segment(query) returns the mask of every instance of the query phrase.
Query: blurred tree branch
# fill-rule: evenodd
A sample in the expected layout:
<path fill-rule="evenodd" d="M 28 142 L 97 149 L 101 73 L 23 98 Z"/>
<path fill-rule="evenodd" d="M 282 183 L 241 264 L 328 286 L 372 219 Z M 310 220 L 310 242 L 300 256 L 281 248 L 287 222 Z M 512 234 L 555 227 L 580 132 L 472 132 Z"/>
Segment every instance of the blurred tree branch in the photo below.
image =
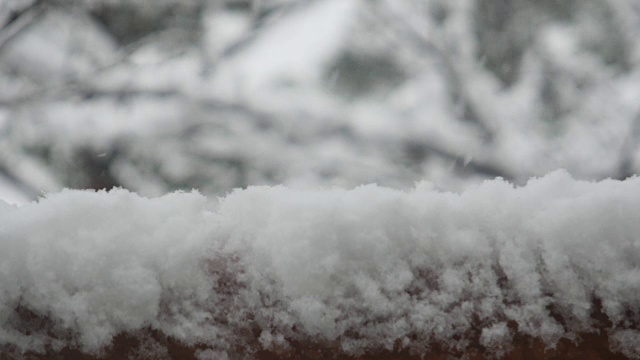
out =
<path fill-rule="evenodd" d="M 46 0 L 38 0 L 27 7 L 11 15 L 9 21 L 0 28 L 0 51 L 2 51 L 6 45 L 20 33 L 25 30 L 46 12 L 47 6 Z"/>
<path fill-rule="evenodd" d="M 602 89 L 608 86 L 622 88 L 622 79 L 637 70 L 634 18 L 627 0 L 571 2 L 555 8 L 552 0 L 536 2 L 495 0 L 448 2 L 444 0 L 386 0 L 359 3 L 361 14 L 371 15 L 370 24 L 354 16 L 361 29 L 345 36 L 318 72 L 321 79 L 276 74 L 255 89 L 245 85 L 277 56 L 261 48 L 261 44 L 287 43 L 287 31 L 278 34 L 283 39 L 269 39 L 269 30 L 324 0 L 214 2 L 177 0 L 122 2 L 47 1 L 38 0 L 0 20 L 0 53 L 11 61 L 0 63 L 0 110 L 6 113 L 3 127 L 15 128 L 13 150 L 51 161 L 48 150 L 62 161 L 44 165 L 51 173 L 106 184 L 122 184 L 121 162 L 137 167 L 140 183 L 157 183 L 159 189 L 205 183 L 207 178 L 229 171 L 228 181 L 246 185 L 259 180 L 282 182 L 289 175 L 275 176 L 275 171 L 322 179 L 343 177 L 349 181 L 389 183 L 402 186 L 424 177 L 479 179 L 499 176 L 517 182 L 558 167 L 573 167 L 579 176 L 627 177 L 637 171 L 635 153 L 640 131 L 640 117 L 610 110 L 621 102 Z M 92 134 L 70 145 L 62 136 L 50 141 L 40 124 L 88 127 L 112 117 L 121 127 L 99 146 L 90 143 L 101 136 Z M 603 151 L 621 152 L 601 166 L 584 161 L 580 151 L 592 152 L 598 140 Z M 598 138 L 582 128 L 604 129 L 603 113 L 612 116 L 613 135 Z M 164 156 L 176 156 L 175 164 L 189 162 L 183 178 L 164 168 Z M 139 130 L 159 119 L 171 124 L 170 131 L 146 134 Z M 13 181 L 22 181 L 14 163 L 0 158 L 0 169 Z M 518 27 L 524 15 L 540 28 Z M 143 18 L 146 24 L 125 24 L 118 29 L 118 22 Z M 80 172 L 111 172 L 104 180 Z M 583 148 L 565 146 L 577 137 L 584 142 Z M 72 23 L 76 16 L 83 19 L 61 30 L 54 26 Z M 621 26 L 607 17 L 609 7 L 613 11 Z M 285 55 L 295 59 L 297 50 L 287 50 Z M 163 7 L 160 11 L 150 10 L 149 4 Z M 314 40 L 310 46 L 299 51 L 313 52 Z M 124 134 L 130 125 L 136 135 Z M 501 60 L 508 69 L 500 71 Z M 80 179 L 72 185 L 84 186 Z"/>

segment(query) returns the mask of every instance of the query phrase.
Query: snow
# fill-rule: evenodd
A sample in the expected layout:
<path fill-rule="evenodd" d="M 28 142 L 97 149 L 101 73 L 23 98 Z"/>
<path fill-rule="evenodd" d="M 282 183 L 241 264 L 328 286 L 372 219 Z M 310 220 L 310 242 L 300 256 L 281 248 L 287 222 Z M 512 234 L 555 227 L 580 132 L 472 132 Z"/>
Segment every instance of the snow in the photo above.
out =
<path fill-rule="evenodd" d="M 57 10 L 51 10 L 45 15 L 42 21 L 36 23 L 33 32 L 26 32 L 21 42 L 12 42 L 8 44 L 9 50 L 3 52 L 0 57 L 4 63 L 21 67 L 22 71 L 28 72 L 30 76 L 51 81 L 70 80 L 90 73 L 113 60 L 114 45 L 88 17 L 81 12 L 68 12 Z M 53 27 L 57 31 L 50 31 Z"/>
<path fill-rule="evenodd" d="M 136 329 L 149 324 L 162 324 L 163 320 L 159 313 L 163 298 L 176 289 L 171 301 L 171 311 L 182 312 L 194 322 L 200 311 L 194 305 L 208 296 L 207 279 L 198 269 L 197 259 L 202 255 L 206 238 L 197 235 L 205 228 L 202 222 L 207 216 L 200 210 L 206 200 L 197 194 L 172 194 L 159 199 L 148 200 L 121 190 L 97 193 L 67 190 L 17 208 L 2 206 L 2 261 L 0 307 L 0 318 L 5 325 L 1 331 L 2 342 L 12 344 L 24 349 L 42 350 L 47 332 L 30 336 L 18 331 L 19 322 L 11 324 L 14 308 L 19 305 L 41 315 L 50 314 L 61 329 L 72 329 L 78 337 L 77 341 L 87 350 L 97 350 L 109 343 L 118 332 Z M 180 318 L 171 321 L 175 331 L 179 330 Z M 157 222 L 165 218 L 164 225 Z"/>
<path fill-rule="evenodd" d="M 368 349 L 391 349 L 399 344 L 421 351 L 433 340 L 463 350 L 472 336 L 478 336 L 482 345 L 497 355 L 508 348 L 514 331 L 539 338 L 552 348 L 560 338 L 574 339 L 579 332 L 596 331 L 594 299 L 602 301 L 602 311 L 612 323 L 612 349 L 636 357 L 638 333 L 631 320 L 640 316 L 640 239 L 640 178 L 591 182 L 573 180 L 565 171 L 558 171 L 518 187 L 497 178 L 460 193 L 437 192 L 430 183 L 421 183 L 408 192 L 368 184 L 352 189 L 297 190 L 282 186 L 239 189 L 220 199 L 208 199 L 196 192 L 174 193 L 149 199 L 119 188 L 107 192 L 65 190 L 18 207 L 0 202 L 0 342 L 24 352 L 69 346 L 96 353 L 107 347 L 116 335 L 149 328 L 188 344 L 201 343 L 207 346 L 199 352 L 199 358 L 233 358 L 233 349 L 285 348 L 288 342 L 307 339 L 338 344 L 342 351 L 357 355 Z M 152 341 L 140 351 L 161 353 L 167 350 Z M 260 328 L 256 340 L 236 335 Z M 47 316 L 52 324 L 36 327 L 32 322 Z"/>
<path fill-rule="evenodd" d="M 7 45 L 2 54 L 0 126 L 8 129 L 2 143 L 12 154 L 33 156 L 41 179 L 32 183 L 28 170 L 15 174 L 37 191 L 58 191 L 62 186 L 99 187 L 87 166 L 76 165 L 85 154 L 109 152 L 100 170 L 115 183 L 145 195 L 159 195 L 175 189 L 195 187 L 207 195 L 220 194 L 239 186 L 268 184 L 346 186 L 372 182 L 407 190 L 418 179 L 427 179 L 445 190 L 458 190 L 498 174 L 521 185 L 527 178 L 565 167 L 579 179 L 623 178 L 640 169 L 640 156 L 636 136 L 640 74 L 632 57 L 624 71 L 609 63 L 587 45 L 611 33 L 602 21 L 581 15 L 570 21 L 546 20 L 547 5 L 530 5 L 543 13 L 525 15 L 541 26 L 519 28 L 532 43 L 514 44 L 522 36 L 501 30 L 510 40 L 493 41 L 523 52 L 522 64 L 515 64 L 505 55 L 505 66 L 518 66 L 516 82 L 505 88 L 478 54 L 493 51 L 478 41 L 486 31 L 472 25 L 484 17 L 473 1 L 453 2 L 391 1 L 326 0 L 294 2 L 279 8 L 271 1 L 255 6 L 273 9 L 260 15 L 250 10 L 230 10 L 213 4 L 204 6 L 201 16 L 190 19 L 202 28 L 191 41 L 184 40 L 186 29 L 171 28 L 152 33 L 130 46 L 118 47 L 105 27 L 79 9 L 70 12 L 54 6 Z M 385 80 L 385 71 L 371 70 L 369 76 L 385 84 L 385 92 L 365 91 L 349 100 L 334 85 L 349 81 L 349 70 L 334 70 L 347 56 L 362 60 L 388 59 L 388 71 L 396 68 L 405 80 Z M 126 5 L 142 15 L 162 11 L 141 1 L 91 1 L 89 7 Z M 637 51 L 635 42 L 621 39 L 621 59 Z M 617 5 L 633 25 L 634 14 L 620 2 L 609 1 L 604 7 Z M 437 21 L 430 13 L 438 6 L 452 15 Z M 160 6 L 193 6 L 197 2 L 166 0 Z M 621 34 L 633 34 L 634 27 L 620 27 Z M 527 9 L 529 5 L 506 16 L 505 21 Z M 407 29 L 424 39 L 417 44 Z"/>
<path fill-rule="evenodd" d="M 17 205 L 25 203 L 29 201 L 29 197 L 25 194 L 14 184 L 8 179 L 4 176 L 0 175 L 0 200 L 12 204 Z"/>
<path fill-rule="evenodd" d="M 630 358 L 640 358 L 640 348 L 636 345 L 640 343 L 640 332 L 632 330 L 621 330 L 613 333 L 612 340 L 612 347 L 619 349 L 621 353 Z"/>
<path fill-rule="evenodd" d="M 353 21 L 354 14 L 358 7 L 358 0 L 330 0 L 318 2 L 296 10 L 294 14 L 282 19 L 277 19 L 262 32 L 250 49 L 238 57 L 234 57 L 220 66 L 216 81 L 225 84 L 234 84 L 248 91 L 263 89 L 274 82 L 301 82 L 318 79 L 322 68 L 339 50 L 349 26 Z"/>

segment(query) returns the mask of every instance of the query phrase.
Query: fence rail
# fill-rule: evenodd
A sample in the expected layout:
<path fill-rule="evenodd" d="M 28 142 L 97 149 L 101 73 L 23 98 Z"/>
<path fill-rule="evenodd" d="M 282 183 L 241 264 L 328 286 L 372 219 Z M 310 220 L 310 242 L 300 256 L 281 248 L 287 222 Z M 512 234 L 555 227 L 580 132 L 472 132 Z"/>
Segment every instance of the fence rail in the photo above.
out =
<path fill-rule="evenodd" d="M 173 193 L 151 200 L 119 188 L 106 192 L 66 190 L 19 207 L 0 202 L 0 359 L 93 358 L 254 359 L 406 359 L 459 357 L 520 359 L 557 357 L 623 359 L 640 357 L 640 178 L 594 182 L 576 181 L 564 172 L 555 172 L 518 187 L 498 178 L 461 193 L 438 192 L 425 182 L 406 192 L 370 185 L 348 190 L 297 190 L 284 187 L 254 187 L 235 191 L 220 199 L 208 199 L 196 193 Z"/>

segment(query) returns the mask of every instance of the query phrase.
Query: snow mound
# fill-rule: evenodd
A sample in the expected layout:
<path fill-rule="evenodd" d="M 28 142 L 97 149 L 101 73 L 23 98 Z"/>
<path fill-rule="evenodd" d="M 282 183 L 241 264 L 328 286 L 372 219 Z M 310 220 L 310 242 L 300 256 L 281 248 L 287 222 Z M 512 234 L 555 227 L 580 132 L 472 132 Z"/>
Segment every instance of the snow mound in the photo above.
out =
<path fill-rule="evenodd" d="M 149 331 L 185 344 L 198 346 L 200 357 L 236 357 L 239 348 L 248 355 L 265 350 L 277 352 L 304 341 L 335 346 L 343 354 L 358 355 L 373 349 L 404 350 L 425 354 L 435 342 L 461 352 L 474 342 L 496 356 L 508 350 L 516 332 L 539 339 L 552 348 L 562 339 L 580 342 L 580 334 L 603 331 L 610 333 L 612 349 L 628 356 L 637 356 L 640 302 L 640 178 L 587 182 L 575 180 L 560 170 L 518 188 L 498 178 L 458 194 L 435 191 L 425 182 L 406 192 L 370 185 L 348 190 L 299 191 L 283 187 L 252 187 L 234 192 L 214 202 L 196 193 L 174 193 L 150 200 L 121 189 L 100 192 L 66 190 L 20 207 L 0 203 L 0 348 L 17 353 L 44 353 L 72 347 L 97 355 L 109 348 L 115 336 Z M 166 353 L 153 339 L 146 339 L 140 351 Z"/>

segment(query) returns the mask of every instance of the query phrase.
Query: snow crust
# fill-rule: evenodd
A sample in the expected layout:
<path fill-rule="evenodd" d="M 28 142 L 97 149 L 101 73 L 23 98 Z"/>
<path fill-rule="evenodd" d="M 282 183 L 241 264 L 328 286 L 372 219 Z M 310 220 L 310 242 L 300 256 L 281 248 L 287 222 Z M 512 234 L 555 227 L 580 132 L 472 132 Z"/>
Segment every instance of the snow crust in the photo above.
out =
<path fill-rule="evenodd" d="M 611 348 L 636 357 L 640 307 L 640 179 L 636 177 L 621 181 L 584 182 L 572 179 L 566 172 L 558 171 L 517 188 L 498 178 L 461 193 L 438 192 L 428 183 L 417 184 L 411 192 L 369 185 L 349 190 L 295 190 L 285 187 L 254 187 L 235 191 L 220 199 L 208 199 L 196 193 L 174 193 L 151 199 L 120 189 L 99 192 L 66 190 L 18 207 L 0 201 L 0 346 L 37 352 L 71 346 L 96 354 L 108 346 L 116 334 L 149 328 L 188 344 L 207 344 L 200 354 L 202 358 L 233 356 L 233 349 L 286 348 L 291 342 L 305 339 L 336 344 L 347 354 L 360 354 L 368 349 L 408 348 L 426 352 L 430 343 L 439 342 L 463 350 L 475 336 L 491 353 L 507 350 L 515 332 L 538 337 L 552 348 L 560 338 L 579 340 L 576 334 L 598 330 L 592 313 L 600 310 L 610 321 Z M 167 351 L 149 343 L 148 351 Z M 258 334 L 255 339 L 240 334 Z"/>

